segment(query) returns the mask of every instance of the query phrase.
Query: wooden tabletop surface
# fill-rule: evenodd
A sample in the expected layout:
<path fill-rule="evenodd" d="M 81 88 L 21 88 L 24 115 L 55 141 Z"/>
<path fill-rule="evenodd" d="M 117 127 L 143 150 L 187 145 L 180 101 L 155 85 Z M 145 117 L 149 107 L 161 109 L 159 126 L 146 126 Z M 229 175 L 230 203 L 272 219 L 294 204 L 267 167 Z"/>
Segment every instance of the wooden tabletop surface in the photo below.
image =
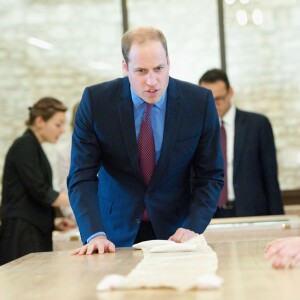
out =
<path fill-rule="evenodd" d="M 215 228 L 219 236 L 219 240 L 212 226 L 207 233 L 207 240 L 209 244 L 218 255 L 219 267 L 217 274 L 224 278 L 224 284 L 220 289 L 207 291 L 202 290 L 183 292 L 166 289 L 158 289 L 123 291 L 99 292 L 95 289 L 97 284 L 106 274 L 118 274 L 125 275 L 143 258 L 142 251 L 125 248 L 119 248 L 116 253 L 112 254 L 85 256 L 70 256 L 69 250 L 44 253 L 30 254 L 10 263 L 0 267 L 0 299 L 10 300 L 15 299 L 69 300 L 86 299 L 90 300 L 97 299 L 152 299 L 156 300 L 165 299 L 215 299 L 234 300 L 253 299 L 257 300 L 280 299 L 299 299 L 300 273 L 300 266 L 294 269 L 278 270 L 272 269 L 269 261 L 265 260 L 263 250 L 267 243 L 275 237 L 300 234 L 299 219 L 287 221 L 275 221 L 262 226 L 250 224 L 238 225 L 238 221 L 233 227 L 219 227 Z M 257 239 L 253 238 L 256 234 L 260 235 Z"/>

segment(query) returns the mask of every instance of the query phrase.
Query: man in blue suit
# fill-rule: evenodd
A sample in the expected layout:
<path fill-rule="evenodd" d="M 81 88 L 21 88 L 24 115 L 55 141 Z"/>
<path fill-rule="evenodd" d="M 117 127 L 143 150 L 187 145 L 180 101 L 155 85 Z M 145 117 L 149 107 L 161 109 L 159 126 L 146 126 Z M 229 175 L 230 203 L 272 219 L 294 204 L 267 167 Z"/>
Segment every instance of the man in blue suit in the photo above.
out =
<path fill-rule="evenodd" d="M 284 214 L 281 195 L 277 175 L 277 165 L 275 145 L 271 124 L 267 118 L 260 114 L 248 112 L 240 110 L 232 103 L 233 91 L 226 74 L 223 70 L 217 69 L 211 69 L 204 73 L 199 80 L 199 85 L 212 91 L 215 101 L 219 117 L 222 121 L 226 130 L 227 141 L 226 146 L 227 150 L 226 155 L 227 166 L 225 166 L 225 172 L 227 172 L 227 201 L 222 207 L 218 207 L 214 217 L 235 217 Z"/>
<path fill-rule="evenodd" d="M 73 254 L 86 254 L 112 252 L 118 247 L 130 246 L 134 243 L 151 239 L 168 239 L 178 242 L 185 242 L 205 230 L 215 212 L 220 191 L 223 184 L 223 162 L 219 139 L 219 121 L 211 92 L 198 86 L 169 77 L 169 69 L 170 65 L 166 40 L 162 32 L 154 28 L 146 28 L 131 29 L 122 37 L 123 69 L 125 77 L 86 88 L 77 112 L 72 141 L 71 168 L 68 178 L 68 186 L 71 204 L 80 230 L 83 246 L 73 251 Z M 155 168 L 148 182 L 143 175 L 140 156 L 139 143 L 142 124 L 149 113 L 148 107 L 150 107 L 151 134 L 154 141 Z M 193 174 L 193 186 L 191 186 L 191 174 Z M 151 152 L 150 145 L 145 151 Z"/>

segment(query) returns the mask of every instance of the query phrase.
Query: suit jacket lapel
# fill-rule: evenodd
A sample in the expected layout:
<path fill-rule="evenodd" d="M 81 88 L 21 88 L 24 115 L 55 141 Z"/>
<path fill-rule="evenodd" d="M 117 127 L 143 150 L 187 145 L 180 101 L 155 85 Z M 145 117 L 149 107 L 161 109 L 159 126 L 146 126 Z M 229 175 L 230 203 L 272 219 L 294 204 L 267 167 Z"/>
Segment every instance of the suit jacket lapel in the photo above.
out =
<path fill-rule="evenodd" d="M 156 185 L 166 166 L 170 157 L 170 152 L 171 152 L 175 142 L 180 122 L 181 114 L 181 105 L 174 79 L 170 78 L 167 94 L 167 103 L 165 121 L 163 140 L 160 157 L 150 183 L 149 188 Z M 119 116 L 123 138 L 132 167 L 136 175 L 143 184 L 144 181 L 140 174 L 139 167 L 136 136 L 133 111 L 133 105 L 131 97 L 129 81 L 127 77 L 125 77 L 121 94 L 122 101 L 120 101 L 118 109 L 119 111 Z"/>
<path fill-rule="evenodd" d="M 244 147 L 246 142 L 247 126 L 245 120 L 241 111 L 237 109 L 236 111 L 235 124 L 234 148 L 234 174 L 237 174 L 237 170 L 241 156 Z"/>
<path fill-rule="evenodd" d="M 182 105 L 180 101 L 179 94 L 177 91 L 176 85 L 174 79 L 170 78 L 169 84 L 167 92 L 167 103 L 164 130 L 163 140 L 160 157 L 157 163 L 157 165 L 152 177 L 149 187 L 155 186 L 159 179 L 161 177 L 168 162 L 176 139 L 177 133 L 179 126 L 181 117 Z"/>
<path fill-rule="evenodd" d="M 143 182 L 141 175 L 140 177 L 139 166 L 137 148 L 136 134 L 135 129 L 133 109 L 133 105 L 131 97 L 129 81 L 127 77 L 124 77 L 123 85 L 121 93 L 122 102 L 121 100 L 118 107 L 119 113 L 119 118 L 120 120 L 122 133 L 125 145 L 128 155 L 130 161 L 133 169 L 137 177 Z"/>

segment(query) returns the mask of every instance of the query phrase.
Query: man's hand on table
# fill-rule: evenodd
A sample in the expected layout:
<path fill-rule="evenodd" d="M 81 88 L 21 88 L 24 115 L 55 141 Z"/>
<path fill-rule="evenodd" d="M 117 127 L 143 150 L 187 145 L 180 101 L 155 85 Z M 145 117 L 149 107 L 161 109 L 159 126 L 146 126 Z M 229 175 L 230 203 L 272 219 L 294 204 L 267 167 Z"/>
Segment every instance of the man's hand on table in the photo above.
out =
<path fill-rule="evenodd" d="M 167 240 L 170 240 L 179 243 L 183 243 L 193 238 L 198 235 L 198 234 L 191 230 L 182 228 L 178 228 L 174 234 Z"/>
<path fill-rule="evenodd" d="M 115 245 L 111 242 L 104 236 L 97 236 L 89 241 L 89 243 L 72 251 L 70 255 L 90 255 L 94 253 L 103 254 L 107 252 L 112 253 L 116 252 L 115 251 Z M 183 243 L 197 236 L 198 234 L 193 231 L 187 229 L 181 228 L 180 228 L 176 230 L 176 232 L 168 239 L 170 240 L 179 243 Z"/>
<path fill-rule="evenodd" d="M 107 252 L 112 253 L 116 252 L 115 251 L 115 245 L 111 242 L 104 236 L 98 236 L 88 241 L 90 242 L 85 245 L 81 247 L 76 249 L 71 252 L 71 255 L 90 255 L 94 253 L 103 254 Z"/>

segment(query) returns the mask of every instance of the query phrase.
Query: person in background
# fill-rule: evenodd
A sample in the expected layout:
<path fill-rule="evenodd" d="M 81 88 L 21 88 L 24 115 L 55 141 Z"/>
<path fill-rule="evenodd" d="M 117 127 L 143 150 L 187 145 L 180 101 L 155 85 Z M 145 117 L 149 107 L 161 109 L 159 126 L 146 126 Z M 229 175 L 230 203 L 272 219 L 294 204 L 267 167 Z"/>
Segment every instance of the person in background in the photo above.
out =
<path fill-rule="evenodd" d="M 289 237 L 277 239 L 268 244 L 264 251 L 266 259 L 272 259 L 272 264 L 273 268 L 280 269 L 287 267 L 293 268 L 299 263 L 300 259 L 300 237 Z"/>
<path fill-rule="evenodd" d="M 60 135 L 65 132 L 65 112 L 68 108 L 63 103 L 56 99 L 49 97 L 41 99 L 31 107 L 29 109 L 29 117 L 26 123 L 27 129 L 22 136 L 16 139 L 8 151 L 6 156 L 3 175 L 1 219 L 0 236 L 0 264 L 3 264 L 27 254 L 35 252 L 52 251 L 52 231 L 54 228 L 54 208 L 63 205 L 69 205 L 69 200 L 67 194 L 55 191 L 52 187 L 52 173 L 50 165 L 41 145 L 44 142 L 56 143 Z M 69 220 L 64 220 L 57 226 L 61 229 L 67 229 L 69 225 Z"/>
<path fill-rule="evenodd" d="M 57 165 L 57 171 L 58 185 L 59 191 L 64 193 L 68 193 L 67 188 L 67 184 L 66 180 L 69 172 L 70 166 L 71 141 L 59 148 L 57 152 L 57 157 L 56 161 Z M 67 206 L 61 206 L 60 209 L 63 216 L 67 218 L 72 222 L 73 222 L 74 227 L 76 227 L 75 217 L 73 213 L 72 209 L 69 205 Z M 79 102 L 73 106 L 71 124 L 70 123 L 72 130 L 73 131 L 75 123 L 75 116 L 78 108 Z"/>
<path fill-rule="evenodd" d="M 225 72 L 219 69 L 211 69 L 204 73 L 199 80 L 199 85 L 212 91 L 220 120 L 221 128 L 221 141 L 225 167 L 224 172 L 224 186 L 220 196 L 218 207 L 214 217 L 234 217 L 268 215 L 278 215 L 284 213 L 281 194 L 277 176 L 277 165 L 275 145 L 271 124 L 267 118 L 260 114 L 243 111 L 237 108 L 232 101 L 234 93 L 227 76 Z"/>
<path fill-rule="evenodd" d="M 170 63 L 165 36 L 160 30 L 150 27 L 142 27 L 130 30 L 123 35 L 122 42 L 123 59 L 122 64 L 125 77 L 86 88 L 78 108 L 72 140 L 71 163 L 68 185 L 70 200 L 82 238 L 83 246 L 74 250 L 72 254 L 85 254 L 115 252 L 115 247 L 128 247 L 138 242 L 155 239 L 169 239 L 175 242 L 182 243 L 202 233 L 209 223 L 216 209 L 219 194 L 223 184 L 223 162 L 219 138 L 220 126 L 215 106 L 211 92 L 196 85 L 169 77 Z M 191 170 L 193 166 L 194 182 L 191 192 Z"/>

